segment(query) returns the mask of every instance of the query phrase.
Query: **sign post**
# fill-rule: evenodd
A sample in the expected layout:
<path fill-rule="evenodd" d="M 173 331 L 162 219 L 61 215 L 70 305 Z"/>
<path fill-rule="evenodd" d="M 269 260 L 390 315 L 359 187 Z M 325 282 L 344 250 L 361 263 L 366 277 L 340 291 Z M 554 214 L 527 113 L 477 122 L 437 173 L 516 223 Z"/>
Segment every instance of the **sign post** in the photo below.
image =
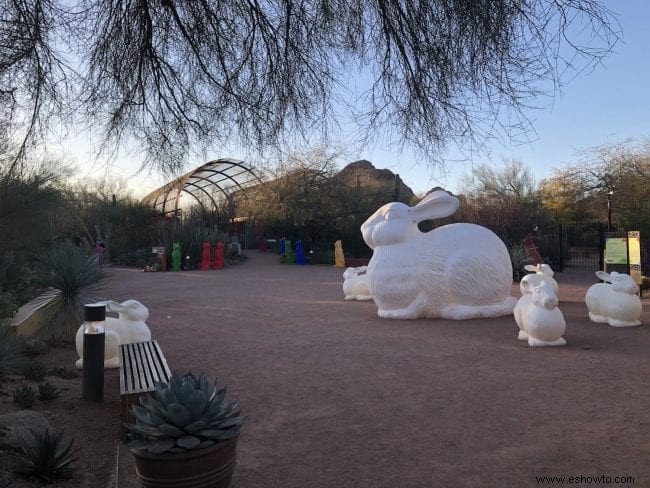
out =
<path fill-rule="evenodd" d="M 165 253 L 166 248 L 163 246 L 159 246 L 155 247 L 152 247 L 152 253 L 158 255 L 160 261 L 161 271 L 164 271 L 163 272 L 167 270 L 166 259 L 166 251 Z"/>
<path fill-rule="evenodd" d="M 642 296 L 641 288 L 640 287 L 642 280 L 641 260 L 640 231 L 628 231 L 628 249 L 629 259 L 630 275 L 639 286 L 640 294 Z"/>
<path fill-rule="evenodd" d="M 605 272 L 616 271 L 620 271 L 627 272 L 628 258 L 628 254 L 627 237 L 607 237 L 606 241 L 605 256 Z M 625 266 L 624 270 L 619 269 Z"/>

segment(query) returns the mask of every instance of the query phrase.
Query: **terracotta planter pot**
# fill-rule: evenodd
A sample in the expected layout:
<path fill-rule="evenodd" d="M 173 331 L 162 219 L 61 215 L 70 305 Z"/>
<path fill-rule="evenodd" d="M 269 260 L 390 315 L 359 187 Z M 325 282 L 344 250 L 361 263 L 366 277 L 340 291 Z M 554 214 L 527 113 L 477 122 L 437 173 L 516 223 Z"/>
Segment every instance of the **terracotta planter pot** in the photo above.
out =
<path fill-rule="evenodd" d="M 236 448 L 237 438 L 206 448 L 180 453 L 151 454 L 145 451 L 131 450 L 136 462 L 136 474 L 141 485 L 145 487 L 156 488 L 172 487 L 185 488 L 229 488 L 236 463 Z"/>

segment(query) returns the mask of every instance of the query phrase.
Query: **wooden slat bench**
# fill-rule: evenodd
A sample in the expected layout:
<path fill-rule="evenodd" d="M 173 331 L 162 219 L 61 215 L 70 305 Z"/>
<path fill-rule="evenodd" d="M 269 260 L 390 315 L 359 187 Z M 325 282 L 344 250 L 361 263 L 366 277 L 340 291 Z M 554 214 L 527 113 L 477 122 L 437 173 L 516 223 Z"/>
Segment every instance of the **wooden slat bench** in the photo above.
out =
<path fill-rule="evenodd" d="M 131 423 L 135 421 L 130 412 L 131 406 L 139 403 L 138 399 L 143 395 L 155 390 L 155 384 L 159 381 L 168 382 L 171 375 L 167 362 L 157 341 L 147 341 L 120 345 L 120 383 L 121 405 L 121 423 Z M 122 427 L 123 439 L 126 439 L 126 430 Z"/>

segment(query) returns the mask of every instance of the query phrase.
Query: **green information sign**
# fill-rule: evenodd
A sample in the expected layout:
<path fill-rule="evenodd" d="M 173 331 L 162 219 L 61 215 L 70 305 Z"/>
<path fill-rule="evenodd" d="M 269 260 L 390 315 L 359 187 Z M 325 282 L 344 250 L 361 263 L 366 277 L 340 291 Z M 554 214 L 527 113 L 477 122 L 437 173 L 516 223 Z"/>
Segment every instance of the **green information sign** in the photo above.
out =
<path fill-rule="evenodd" d="M 606 238 L 605 262 L 608 264 L 616 264 L 627 265 L 627 238 Z"/>

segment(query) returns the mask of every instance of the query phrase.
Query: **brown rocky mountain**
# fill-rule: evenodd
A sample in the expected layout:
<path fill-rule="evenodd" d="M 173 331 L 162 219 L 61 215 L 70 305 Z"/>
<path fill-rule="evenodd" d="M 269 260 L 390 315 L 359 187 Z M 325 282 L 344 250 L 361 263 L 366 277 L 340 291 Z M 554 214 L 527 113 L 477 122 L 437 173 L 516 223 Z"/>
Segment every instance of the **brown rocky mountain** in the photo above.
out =
<path fill-rule="evenodd" d="M 411 202 L 415 195 L 411 188 L 403 182 L 399 175 L 387 169 L 377 169 L 370 161 L 364 160 L 359 160 L 349 164 L 339 171 L 333 178 L 340 181 L 348 186 L 373 187 L 383 187 L 399 200 L 405 202 Z"/>

